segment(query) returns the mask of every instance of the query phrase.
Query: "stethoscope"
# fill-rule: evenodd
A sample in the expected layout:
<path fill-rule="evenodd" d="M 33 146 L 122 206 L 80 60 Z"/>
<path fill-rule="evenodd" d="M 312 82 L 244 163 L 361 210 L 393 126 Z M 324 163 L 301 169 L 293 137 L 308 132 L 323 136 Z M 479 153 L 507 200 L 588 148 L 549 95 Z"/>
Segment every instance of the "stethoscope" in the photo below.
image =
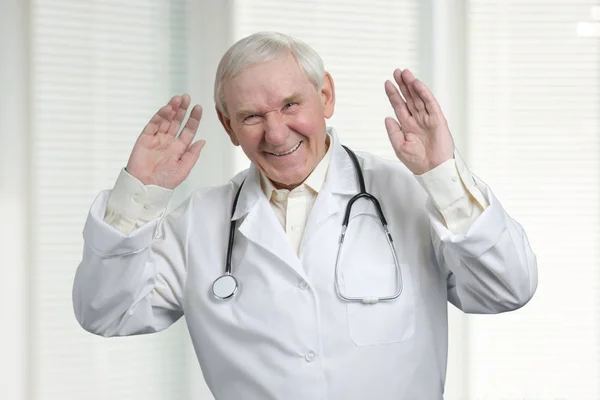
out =
<path fill-rule="evenodd" d="M 360 192 L 350 199 L 345 211 L 336 259 L 335 270 L 335 288 L 338 296 L 345 301 L 356 301 L 368 304 L 372 304 L 382 301 L 388 301 L 393 300 L 399 297 L 403 289 L 401 273 L 397 255 L 393 244 L 393 240 L 387 226 L 387 222 L 385 218 L 379 202 L 376 197 L 366 191 L 363 174 L 356 155 L 346 146 L 342 146 L 346 151 L 350 157 L 356 170 L 360 186 Z M 396 271 L 396 290 L 394 294 L 380 297 L 376 296 L 353 297 L 345 295 L 339 285 L 339 263 L 342 252 L 342 248 L 350 219 L 352 205 L 361 198 L 365 198 L 374 204 L 377 214 L 393 257 Z M 236 221 L 232 219 L 230 227 L 227 252 L 226 257 L 226 265 L 225 274 L 217 278 L 213 283 L 212 288 L 212 292 L 215 298 L 219 300 L 226 300 L 232 298 L 237 293 L 239 286 L 237 279 L 231 274 L 231 262 L 236 226 Z M 243 181 L 235 196 L 232 208 L 231 217 L 233 218 L 236 208 L 239 196 L 244 183 Z"/>

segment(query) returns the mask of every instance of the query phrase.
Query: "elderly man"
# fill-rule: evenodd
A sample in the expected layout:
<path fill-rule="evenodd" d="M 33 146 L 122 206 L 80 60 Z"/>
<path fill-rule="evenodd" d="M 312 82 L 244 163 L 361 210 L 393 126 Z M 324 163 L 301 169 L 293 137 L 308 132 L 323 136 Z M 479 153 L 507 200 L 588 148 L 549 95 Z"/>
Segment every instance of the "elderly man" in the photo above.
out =
<path fill-rule="evenodd" d="M 253 164 L 224 185 L 200 190 L 175 211 L 162 218 L 173 190 L 186 178 L 200 155 L 204 141 L 193 141 L 203 111 L 196 105 L 178 136 L 191 97 L 176 96 L 156 113 L 141 133 L 112 191 L 102 192 L 93 204 L 84 229 L 85 251 L 74 282 L 73 299 L 75 314 L 83 328 L 98 335 L 115 336 L 149 333 L 165 329 L 184 315 L 206 382 L 217 400 L 314 399 L 442 399 L 447 359 L 447 301 L 469 313 L 498 313 L 517 309 L 529 301 L 537 286 L 536 260 L 522 227 L 508 216 L 487 186 L 471 174 L 457 153 L 443 113 L 429 89 L 408 70 L 393 72 L 395 83 L 385 81 L 385 90 L 398 119 L 385 119 L 389 140 L 400 162 L 387 161 L 342 147 L 337 133 L 324 122 L 334 113 L 335 95 L 333 80 L 315 51 L 297 39 L 274 33 L 257 33 L 236 43 L 225 54 L 216 73 L 215 94 L 216 111 L 233 145 L 240 146 Z"/>

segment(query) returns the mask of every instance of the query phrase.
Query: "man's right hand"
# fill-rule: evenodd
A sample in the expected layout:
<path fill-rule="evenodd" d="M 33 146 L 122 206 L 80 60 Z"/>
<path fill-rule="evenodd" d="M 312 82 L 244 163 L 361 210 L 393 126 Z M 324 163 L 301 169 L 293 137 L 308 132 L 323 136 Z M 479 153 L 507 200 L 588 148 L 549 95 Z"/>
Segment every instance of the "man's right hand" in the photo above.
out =
<path fill-rule="evenodd" d="M 185 94 L 181 96 L 175 96 L 153 116 L 138 138 L 133 149 L 127 164 L 127 172 L 146 185 L 155 185 L 170 189 L 176 188 L 188 175 L 198 159 L 205 142 L 203 139 L 192 144 L 202 115 L 202 109 L 199 105 L 195 105 L 186 124 L 179 136 L 177 135 L 190 104 L 190 96 Z"/>

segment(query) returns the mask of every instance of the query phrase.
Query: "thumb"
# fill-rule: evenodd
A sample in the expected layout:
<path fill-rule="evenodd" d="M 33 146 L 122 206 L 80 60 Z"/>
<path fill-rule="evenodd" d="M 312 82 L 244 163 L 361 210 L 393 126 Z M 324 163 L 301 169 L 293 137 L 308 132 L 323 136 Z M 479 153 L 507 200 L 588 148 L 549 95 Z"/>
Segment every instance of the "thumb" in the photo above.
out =
<path fill-rule="evenodd" d="M 190 171 L 198 160 L 200 153 L 206 142 L 205 140 L 198 140 L 190 146 L 188 148 L 181 157 L 181 163 L 185 170 Z"/>
<path fill-rule="evenodd" d="M 399 154 L 401 148 L 405 141 L 406 141 L 404 133 L 401 128 L 399 124 L 395 119 L 391 117 L 387 117 L 385 120 L 385 126 L 388 133 L 389 139 L 396 154 Z"/>

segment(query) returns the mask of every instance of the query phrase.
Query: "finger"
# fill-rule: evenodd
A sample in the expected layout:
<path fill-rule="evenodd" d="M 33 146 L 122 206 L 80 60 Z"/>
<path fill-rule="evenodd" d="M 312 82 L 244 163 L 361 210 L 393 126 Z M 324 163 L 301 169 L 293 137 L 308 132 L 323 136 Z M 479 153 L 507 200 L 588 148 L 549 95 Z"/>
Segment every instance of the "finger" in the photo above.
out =
<path fill-rule="evenodd" d="M 186 124 L 178 138 L 181 142 L 184 149 L 188 148 L 192 142 L 194 138 L 198 128 L 202 115 L 202 109 L 200 105 L 195 105 L 192 110 Z"/>
<path fill-rule="evenodd" d="M 183 121 L 187 112 L 187 110 L 190 104 L 191 99 L 188 94 L 184 94 L 181 98 L 181 102 L 176 110 L 176 114 L 174 118 L 171 122 L 167 132 L 167 135 L 174 137 L 176 136 Z"/>
<path fill-rule="evenodd" d="M 406 102 L 408 110 L 411 114 L 415 114 L 417 110 L 414 106 L 414 102 L 412 98 L 411 94 L 406 84 L 401 77 L 401 69 L 396 69 L 393 74 L 395 80 L 398 85 L 403 96 Z"/>
<path fill-rule="evenodd" d="M 437 114 L 441 114 L 441 108 L 434 95 L 424 83 L 420 81 L 417 81 L 414 86 L 415 90 L 417 94 L 423 102 L 425 106 L 426 110 L 430 115 Z"/>
<path fill-rule="evenodd" d="M 389 100 L 391 104 L 398 119 L 402 125 L 407 124 L 411 116 L 406 103 L 400 94 L 397 88 L 391 81 L 387 80 L 385 83 L 385 90 Z"/>
<path fill-rule="evenodd" d="M 167 113 L 161 114 L 162 119 L 160 122 L 158 129 L 157 134 L 164 134 L 168 132 L 170 126 L 172 121 L 176 114 L 178 108 L 181 103 L 181 96 L 173 96 L 167 105 Z"/>
<path fill-rule="evenodd" d="M 179 96 L 174 96 L 169 102 L 169 103 L 159 109 L 157 112 L 151 119 L 142 132 L 142 134 L 149 135 L 156 135 L 158 132 L 165 133 L 169 126 L 171 121 L 176 114 L 176 110 L 179 106 L 181 99 Z"/>
<path fill-rule="evenodd" d="M 392 117 L 387 117 L 385 120 L 385 126 L 392 146 L 398 155 L 399 150 L 406 140 L 404 133 L 401 128 L 400 124 Z"/>
<path fill-rule="evenodd" d="M 419 96 L 416 91 L 414 87 L 416 82 L 419 82 L 409 69 L 406 69 L 401 72 L 400 77 L 407 87 L 413 100 L 413 103 L 416 110 L 420 112 L 424 112 L 426 111 L 424 102 Z"/>
<path fill-rule="evenodd" d="M 206 142 L 203 140 L 199 140 L 191 145 L 182 155 L 180 159 L 182 165 L 185 170 L 190 171 L 198 160 L 200 153 Z"/>

